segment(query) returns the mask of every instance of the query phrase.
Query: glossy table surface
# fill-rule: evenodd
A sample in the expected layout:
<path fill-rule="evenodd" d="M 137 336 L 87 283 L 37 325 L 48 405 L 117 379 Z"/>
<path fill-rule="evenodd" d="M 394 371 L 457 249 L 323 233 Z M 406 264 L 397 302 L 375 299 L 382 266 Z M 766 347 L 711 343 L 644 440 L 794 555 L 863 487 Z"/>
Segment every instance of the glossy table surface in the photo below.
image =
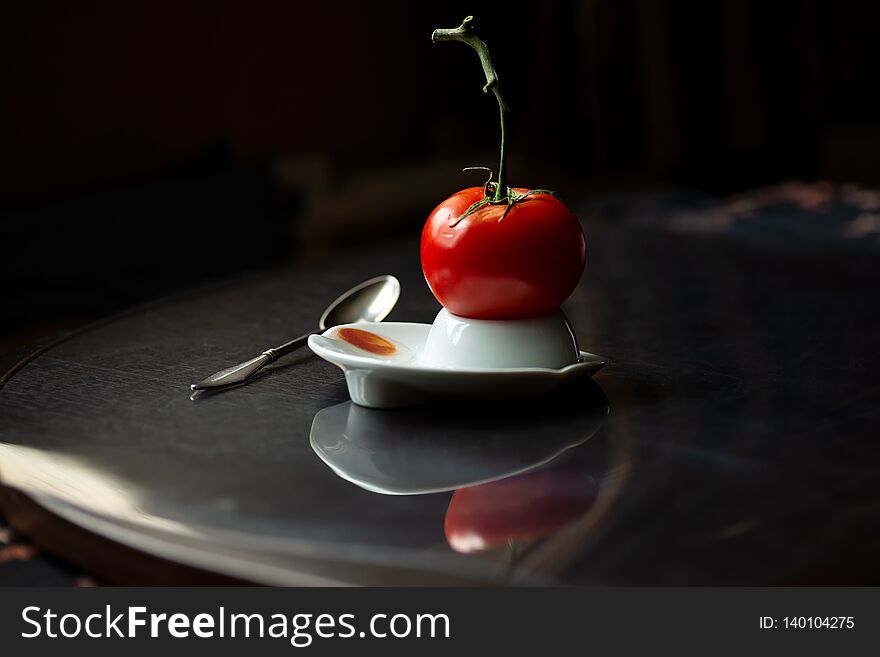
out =
<path fill-rule="evenodd" d="M 101 550 L 134 549 L 166 560 L 248 581 L 285 584 L 355 583 L 376 584 L 534 583 L 666 585 L 876 582 L 880 508 L 880 469 L 878 355 L 880 270 L 874 254 L 840 250 L 793 252 L 588 218 L 588 266 L 583 282 L 565 306 L 582 348 L 610 359 L 599 375 L 552 398 L 493 406 L 459 403 L 390 412 L 351 406 L 340 371 L 304 350 L 279 362 L 251 384 L 190 400 L 189 383 L 311 328 L 326 303 L 351 284 L 383 272 L 401 279 L 402 299 L 389 319 L 430 322 L 438 308 L 422 279 L 414 243 L 390 244 L 339 265 L 277 271 L 161 302 L 84 331 L 37 355 L 7 379 L 0 392 L 0 479 L 54 517 L 109 540 Z M 64 558 L 65 545 L 43 537 L 41 543 Z M 94 556 L 91 573 L 101 577 L 102 557 Z"/>

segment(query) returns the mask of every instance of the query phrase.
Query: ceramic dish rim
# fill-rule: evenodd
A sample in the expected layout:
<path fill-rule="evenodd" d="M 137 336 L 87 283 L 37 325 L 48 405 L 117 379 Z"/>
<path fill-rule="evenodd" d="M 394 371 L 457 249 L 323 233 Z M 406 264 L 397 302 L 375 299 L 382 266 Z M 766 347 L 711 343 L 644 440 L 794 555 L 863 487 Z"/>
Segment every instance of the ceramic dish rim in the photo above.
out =
<path fill-rule="evenodd" d="M 372 369 L 378 369 L 413 372 L 426 372 L 439 375 L 485 375 L 538 373 L 560 375 L 587 367 L 592 368 L 597 371 L 607 364 L 608 360 L 596 354 L 578 349 L 579 359 L 574 362 L 560 368 L 529 367 L 496 368 L 478 368 L 440 367 L 414 361 L 397 362 L 377 357 L 356 355 L 337 350 L 327 348 L 317 342 L 316 338 L 325 337 L 327 333 L 344 328 L 355 328 L 363 330 L 368 326 L 394 326 L 415 327 L 426 332 L 432 328 L 430 324 L 414 322 L 362 322 L 339 325 L 309 337 L 308 346 L 315 354 L 331 363 L 353 367 L 368 367 Z"/>

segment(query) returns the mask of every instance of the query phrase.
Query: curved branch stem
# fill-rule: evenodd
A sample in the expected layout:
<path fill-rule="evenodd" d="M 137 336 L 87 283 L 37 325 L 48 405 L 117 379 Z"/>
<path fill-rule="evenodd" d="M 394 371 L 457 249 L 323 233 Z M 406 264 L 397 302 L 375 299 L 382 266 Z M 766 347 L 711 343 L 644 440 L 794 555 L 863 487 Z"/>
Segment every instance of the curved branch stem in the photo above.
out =
<path fill-rule="evenodd" d="M 432 34 L 432 42 L 458 41 L 466 44 L 475 50 L 479 56 L 486 79 L 486 83 L 482 90 L 486 93 L 491 89 L 497 100 L 499 108 L 501 133 L 500 160 L 498 172 L 498 179 L 494 195 L 493 201 L 499 202 L 508 196 L 507 177 L 507 161 L 505 134 L 505 120 L 508 108 L 499 91 L 499 79 L 492 65 L 487 46 L 474 32 L 472 26 L 473 16 L 467 16 L 458 28 L 448 29 L 437 29 Z"/>
<path fill-rule="evenodd" d="M 500 94 L 496 83 L 492 88 L 498 102 L 500 117 L 500 160 L 498 172 L 498 181 L 494 200 L 499 201 L 507 195 L 507 186 L 506 182 L 507 174 L 507 161 L 505 131 L 505 119 L 507 111 L 507 107 Z"/>

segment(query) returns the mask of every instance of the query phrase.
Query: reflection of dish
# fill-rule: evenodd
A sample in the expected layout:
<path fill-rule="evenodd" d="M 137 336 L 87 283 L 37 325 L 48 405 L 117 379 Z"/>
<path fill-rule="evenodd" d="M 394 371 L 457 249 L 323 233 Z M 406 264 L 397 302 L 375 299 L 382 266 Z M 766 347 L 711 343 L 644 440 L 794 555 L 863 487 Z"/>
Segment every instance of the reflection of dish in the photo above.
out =
<path fill-rule="evenodd" d="M 595 382 L 589 381 L 563 396 L 544 401 L 539 409 L 464 404 L 386 411 L 366 409 L 350 402 L 323 409 L 314 418 L 309 441 L 317 455 L 341 477 L 369 491 L 393 495 L 411 495 L 441 492 L 492 481 L 533 470 L 551 461 L 567 450 L 588 440 L 599 428 L 608 412 L 607 398 Z"/>
<path fill-rule="evenodd" d="M 354 402 L 363 406 L 382 408 L 408 406 L 433 400 L 440 396 L 464 399 L 499 399 L 518 398 L 546 393 L 574 379 L 594 374 L 605 365 L 604 358 L 582 351 L 578 361 L 560 369 L 540 368 L 447 368 L 429 364 L 416 356 L 422 351 L 431 329 L 429 324 L 384 322 L 380 323 L 364 323 L 332 328 L 320 335 L 311 335 L 309 345 L 314 353 L 344 370 L 350 396 Z M 370 331 L 394 343 L 399 348 L 392 354 L 374 354 L 337 338 L 338 332 L 348 328 Z"/>

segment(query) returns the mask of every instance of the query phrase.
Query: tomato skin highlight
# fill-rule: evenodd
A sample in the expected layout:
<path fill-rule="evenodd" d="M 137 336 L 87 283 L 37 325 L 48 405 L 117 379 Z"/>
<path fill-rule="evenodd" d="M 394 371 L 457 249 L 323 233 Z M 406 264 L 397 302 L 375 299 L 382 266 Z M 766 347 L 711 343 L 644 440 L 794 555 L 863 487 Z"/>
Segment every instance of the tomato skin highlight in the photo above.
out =
<path fill-rule="evenodd" d="M 515 204 L 501 222 L 507 204 L 487 205 L 450 227 L 474 203 L 484 198 L 484 188 L 474 187 L 458 191 L 435 208 L 426 222 L 421 239 L 421 262 L 426 280 L 437 300 L 453 314 L 474 319 L 520 319 L 548 314 L 560 306 L 576 287 L 584 270 L 586 251 L 585 237 L 579 221 L 563 202 L 550 194 L 534 194 Z M 517 192 L 524 194 L 529 190 L 517 188 Z"/>

